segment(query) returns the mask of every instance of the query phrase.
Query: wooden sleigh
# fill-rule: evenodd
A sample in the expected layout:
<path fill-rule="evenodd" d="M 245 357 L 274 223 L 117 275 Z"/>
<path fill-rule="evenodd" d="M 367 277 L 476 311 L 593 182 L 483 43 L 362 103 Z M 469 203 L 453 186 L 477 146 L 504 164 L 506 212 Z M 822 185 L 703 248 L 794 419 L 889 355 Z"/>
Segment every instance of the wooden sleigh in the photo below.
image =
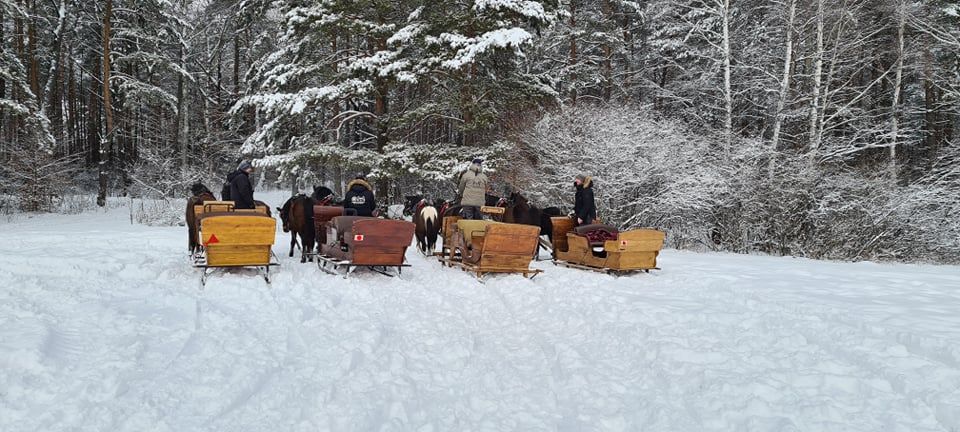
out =
<path fill-rule="evenodd" d="M 320 244 L 319 251 L 316 255 L 318 266 L 321 270 L 336 275 L 340 269 L 345 268 L 345 278 L 359 267 L 365 267 L 383 275 L 394 276 L 386 271 L 390 268 L 396 268 L 399 275 L 403 267 L 409 267 L 405 262 L 406 249 L 411 245 L 414 235 L 415 226 L 412 222 L 355 216 L 334 216 L 324 226 L 324 243 Z"/>
<path fill-rule="evenodd" d="M 211 271 L 220 268 L 254 267 L 262 274 L 266 282 L 270 283 L 270 267 L 280 265 L 273 261 L 272 245 L 274 244 L 276 233 L 276 223 L 273 218 L 255 211 L 226 211 L 222 212 L 207 212 L 198 219 L 199 234 L 203 247 L 194 260 L 194 266 L 203 269 L 201 282 L 204 286 Z"/>
<path fill-rule="evenodd" d="M 194 216 L 195 224 L 191 229 L 195 230 L 197 239 L 201 239 L 200 234 L 200 223 L 204 215 L 215 213 L 234 212 L 238 214 L 248 214 L 253 213 L 266 216 L 270 216 L 269 208 L 264 204 L 257 202 L 255 210 L 235 210 L 235 201 L 207 201 L 194 206 Z M 199 253 L 193 257 L 197 260 Z"/>
<path fill-rule="evenodd" d="M 461 219 L 454 222 L 455 226 L 451 227 L 448 242 L 446 232 L 440 260 L 446 266 L 457 267 L 474 274 L 480 280 L 485 274 L 496 273 L 518 273 L 531 279 L 543 271 L 529 267 L 534 257 L 539 236 L 539 227 L 527 225 L 509 224 L 483 220 L 465 220 Z"/>
<path fill-rule="evenodd" d="M 457 222 L 463 219 L 458 215 L 448 215 L 443 218 L 440 234 L 442 241 L 440 251 L 434 254 L 442 258 L 451 256 L 450 246 L 452 243 L 454 234 L 457 232 Z M 490 206 L 482 206 L 480 213 L 495 221 L 501 222 L 506 209 L 504 207 Z"/>
<path fill-rule="evenodd" d="M 616 228 L 606 225 L 594 225 L 575 227 L 572 219 L 564 217 L 551 218 L 553 229 L 553 251 L 555 264 L 569 267 L 620 275 L 638 271 L 658 269 L 656 259 L 664 244 L 665 232 L 651 229 L 638 229 L 620 232 Z M 586 234 L 591 231 L 604 231 L 610 239 L 591 243 Z"/>

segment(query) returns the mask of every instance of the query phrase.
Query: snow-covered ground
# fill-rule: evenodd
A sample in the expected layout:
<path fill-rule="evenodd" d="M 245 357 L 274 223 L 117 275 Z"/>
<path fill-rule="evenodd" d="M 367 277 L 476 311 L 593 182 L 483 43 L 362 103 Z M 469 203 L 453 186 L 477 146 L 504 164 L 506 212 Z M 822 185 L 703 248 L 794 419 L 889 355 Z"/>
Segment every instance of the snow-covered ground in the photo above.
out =
<path fill-rule="evenodd" d="M 270 287 L 252 271 L 213 275 L 203 291 L 187 259 L 185 229 L 130 225 L 127 209 L 103 213 L 25 218 L 0 225 L 0 431 L 596 431 L 644 430 L 651 431 L 960 431 L 960 267 L 820 262 L 801 259 L 664 251 L 659 272 L 618 278 L 536 263 L 547 272 L 530 281 L 517 276 L 492 277 L 486 284 L 409 251 L 410 267 L 400 279 L 359 271 L 347 281 L 286 257 L 287 237 L 278 237 L 277 252 L 283 264 Z"/>

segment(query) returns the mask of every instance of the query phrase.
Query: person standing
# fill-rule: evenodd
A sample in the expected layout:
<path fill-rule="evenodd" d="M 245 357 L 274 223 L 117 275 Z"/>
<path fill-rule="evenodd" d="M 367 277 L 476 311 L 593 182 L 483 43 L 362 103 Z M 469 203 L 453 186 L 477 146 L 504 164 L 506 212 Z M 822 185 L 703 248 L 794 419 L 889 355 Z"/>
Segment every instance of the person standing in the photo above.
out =
<path fill-rule="evenodd" d="M 489 181 L 486 175 L 482 171 L 482 159 L 476 157 L 469 168 L 460 178 L 458 190 L 458 194 L 462 208 L 461 215 L 464 219 L 483 219 L 479 208 L 485 204 L 485 195 L 489 185 Z"/>
<path fill-rule="evenodd" d="M 593 188 L 594 182 L 591 176 L 577 175 L 574 181 L 575 191 L 575 197 L 574 216 L 578 225 L 588 225 L 594 223 L 597 217 Z"/>
<path fill-rule="evenodd" d="M 255 169 L 250 161 L 244 160 L 238 167 L 237 171 L 228 176 L 230 193 L 229 196 L 230 200 L 234 201 L 234 208 L 239 210 L 242 209 L 255 209 L 255 202 L 253 196 L 253 187 L 251 182 L 249 176 Z"/>
<path fill-rule="evenodd" d="M 345 208 L 351 208 L 355 210 L 357 216 L 365 216 L 370 217 L 374 216 L 376 205 L 375 197 L 373 193 L 371 185 L 365 180 L 365 176 L 361 175 L 357 175 L 355 179 L 350 182 L 347 187 L 348 191 L 345 195 L 343 204 Z"/>

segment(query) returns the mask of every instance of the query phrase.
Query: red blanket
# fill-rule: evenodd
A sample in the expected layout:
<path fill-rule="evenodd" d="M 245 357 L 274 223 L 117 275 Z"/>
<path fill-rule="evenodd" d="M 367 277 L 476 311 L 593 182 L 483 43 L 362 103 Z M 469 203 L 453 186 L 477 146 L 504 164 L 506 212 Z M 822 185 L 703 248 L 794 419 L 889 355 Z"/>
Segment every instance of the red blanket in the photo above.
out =
<path fill-rule="evenodd" d="M 605 230 L 598 229 L 589 231 L 584 234 L 590 244 L 602 245 L 605 241 L 610 240 L 617 240 L 617 234 L 611 233 Z"/>

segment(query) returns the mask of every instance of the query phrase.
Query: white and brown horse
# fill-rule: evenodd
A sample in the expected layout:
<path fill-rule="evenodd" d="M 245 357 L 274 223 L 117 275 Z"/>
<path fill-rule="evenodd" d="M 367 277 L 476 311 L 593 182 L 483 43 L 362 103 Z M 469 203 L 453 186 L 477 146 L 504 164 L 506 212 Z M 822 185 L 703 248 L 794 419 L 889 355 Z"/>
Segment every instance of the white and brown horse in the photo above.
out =
<path fill-rule="evenodd" d="M 440 215 L 446 210 L 447 204 L 445 200 L 439 200 L 433 205 L 429 205 L 426 199 L 420 196 L 406 196 L 405 213 L 412 214 L 415 227 L 415 234 L 417 241 L 418 250 L 425 255 L 429 256 L 434 252 L 441 227 Z"/>

